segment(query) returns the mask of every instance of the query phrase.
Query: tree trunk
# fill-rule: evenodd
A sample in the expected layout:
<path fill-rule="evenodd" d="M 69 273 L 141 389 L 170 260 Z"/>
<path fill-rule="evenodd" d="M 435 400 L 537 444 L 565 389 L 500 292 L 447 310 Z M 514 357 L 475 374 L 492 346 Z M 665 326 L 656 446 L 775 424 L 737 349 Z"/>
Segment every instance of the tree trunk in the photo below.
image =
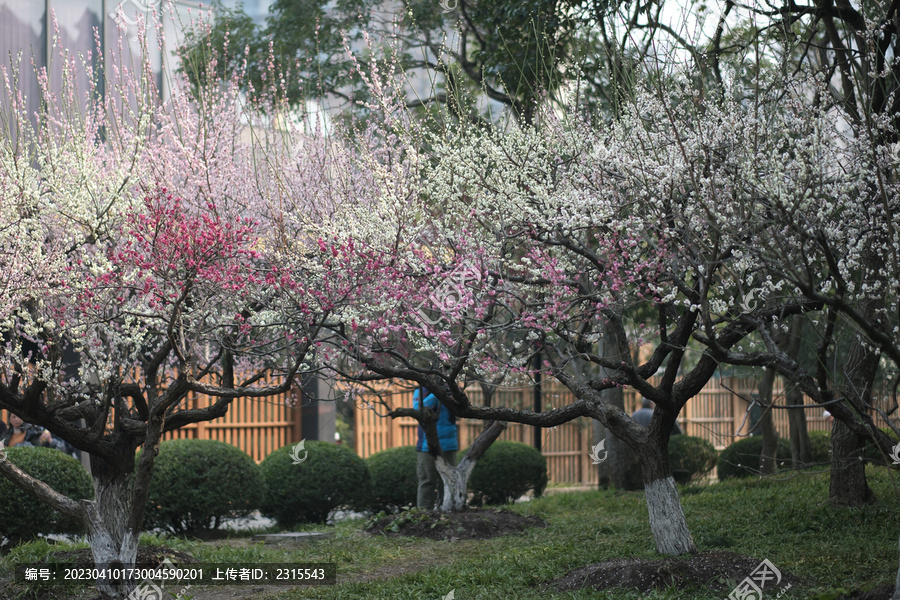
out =
<path fill-rule="evenodd" d="M 777 470 L 777 460 L 778 434 L 774 422 L 772 405 L 773 399 L 773 388 L 776 372 L 772 369 L 767 367 L 759 384 L 759 401 L 762 407 L 761 418 L 758 425 L 761 431 L 763 440 L 760 457 L 760 472 L 764 475 L 771 475 Z"/>
<path fill-rule="evenodd" d="M 640 457 L 651 529 L 659 554 L 680 555 L 697 552 L 688 527 L 674 480 L 672 476 L 666 446 L 669 436 L 662 436 L 666 439 L 660 444 L 659 440 L 650 439 Z"/>
<path fill-rule="evenodd" d="M 96 457 L 92 457 L 91 466 L 94 479 L 95 499 L 85 507 L 88 513 L 87 526 L 88 531 L 87 535 L 95 565 L 99 567 L 108 566 L 114 568 L 129 568 L 134 566 L 137 556 L 140 531 L 136 531 L 131 523 L 133 504 L 133 495 L 131 474 L 127 469 L 109 463 Z M 103 579 L 95 582 L 102 600 L 119 600 L 128 596 L 135 583 L 131 581 L 116 581 Z"/>
<path fill-rule="evenodd" d="M 832 504 L 846 506 L 862 506 L 875 500 L 875 495 L 867 483 L 863 453 L 865 438 L 856 434 L 845 424 L 836 419 L 833 424 L 831 441 L 832 457 L 829 497 Z"/>
<path fill-rule="evenodd" d="M 863 455 L 863 448 L 868 438 L 855 433 L 841 420 L 835 418 L 832 431 L 832 459 L 829 498 L 832 504 L 847 506 L 862 506 L 875 500 L 875 495 L 867 483 Z M 878 366 L 879 354 L 866 346 L 861 339 L 856 339 L 852 344 L 845 362 L 841 394 L 852 410 L 856 412 L 852 418 L 866 410 L 870 403 L 871 389 Z"/>
<path fill-rule="evenodd" d="M 598 464 L 598 483 L 600 488 L 609 488 L 633 491 L 643 489 L 643 484 L 640 463 L 636 452 L 626 443 L 598 420 L 594 419 L 593 439 L 594 445 L 605 441 L 604 449 L 607 457 Z M 609 359 L 622 359 L 622 352 L 615 342 L 616 338 L 615 329 L 608 324 L 604 326 L 603 334 L 598 343 L 598 353 Z M 624 411 L 624 390 L 619 386 L 601 391 L 601 401 Z M 600 368 L 600 377 L 606 377 L 611 374 L 608 370 Z"/>
<path fill-rule="evenodd" d="M 507 427 L 507 422 L 494 421 L 480 433 L 462 459 L 456 466 L 450 465 L 440 453 L 435 458 L 435 465 L 442 481 L 443 487 L 443 497 L 440 510 L 444 512 L 456 512 L 465 509 L 467 498 L 467 485 L 468 479 L 478 460 Z M 434 447 L 429 444 L 429 448 Z"/>
<path fill-rule="evenodd" d="M 810 444 L 805 412 L 802 408 L 788 410 L 790 444 L 793 464 L 796 467 L 807 464 L 811 461 Z M 799 363 L 802 334 L 802 321 L 794 319 L 791 324 L 788 338 L 782 345 L 784 351 L 791 360 Z M 789 381 L 784 380 L 786 405 L 800 407 L 804 405 L 804 399 L 803 392 Z"/>
<path fill-rule="evenodd" d="M 128 458 L 122 458 L 116 465 L 94 455 L 90 457 L 95 496 L 93 501 L 75 501 L 57 492 L 44 483 L 32 477 L 8 461 L 4 452 L 0 451 L 0 472 L 8 477 L 14 484 L 68 517 L 83 523 L 87 530 L 93 558 L 96 568 L 126 568 L 134 566 L 137 556 L 140 528 L 140 522 L 135 526 L 135 517 L 142 517 L 134 511 L 134 496 L 129 465 L 133 465 L 134 455 L 133 449 Z M 127 597 L 136 583 L 129 580 L 123 581 L 97 580 L 96 584 L 101 600 L 120 600 Z M 146 502 L 146 496 L 141 496 L 141 501 Z"/>
<path fill-rule="evenodd" d="M 800 408 L 788 410 L 790 443 L 792 460 L 795 467 L 810 463 L 811 457 L 810 444 L 807 423 L 804 410 Z M 802 407 L 804 403 L 804 397 L 802 391 L 796 386 L 786 381 L 786 401 L 788 406 Z"/>
<path fill-rule="evenodd" d="M 442 456 L 436 457 L 435 464 L 443 485 L 443 497 L 440 509 L 443 512 L 457 512 L 462 510 L 466 507 L 467 497 L 467 485 L 468 479 L 477 461 L 469 459 L 468 455 L 456 466 L 450 465 Z"/>
<path fill-rule="evenodd" d="M 598 482 L 600 488 L 609 488 L 625 490 L 639 490 L 643 488 L 640 463 L 634 450 L 597 420 L 593 420 L 594 445 L 605 440 L 606 459 L 597 464 L 599 478 Z M 604 390 L 602 394 L 603 401 L 624 410 L 624 396 L 623 389 L 619 387 Z"/>

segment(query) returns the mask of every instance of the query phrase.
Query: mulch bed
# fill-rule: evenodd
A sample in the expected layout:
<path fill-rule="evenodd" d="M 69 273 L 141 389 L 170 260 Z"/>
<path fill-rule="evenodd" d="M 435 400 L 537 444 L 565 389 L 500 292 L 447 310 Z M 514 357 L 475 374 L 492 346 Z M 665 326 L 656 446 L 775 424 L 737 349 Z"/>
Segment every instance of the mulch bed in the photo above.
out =
<path fill-rule="evenodd" d="M 589 587 L 599 590 L 618 588 L 632 589 L 644 593 L 673 587 L 680 590 L 689 590 L 703 587 L 727 595 L 735 586 L 753 573 L 761 563 L 759 559 L 725 551 L 710 551 L 688 556 L 649 560 L 645 559 L 618 559 L 579 568 L 551 583 L 550 587 L 563 591 L 576 590 Z M 764 588 L 767 596 L 770 589 L 774 594 L 790 585 L 792 590 L 796 590 L 803 585 L 803 580 L 789 573 L 781 571 L 781 580 L 769 580 Z"/>
<path fill-rule="evenodd" d="M 383 517 L 368 526 L 366 531 L 372 534 L 380 534 L 388 536 L 404 536 L 421 537 L 436 540 L 480 540 L 513 533 L 518 533 L 529 527 L 547 527 L 546 521 L 534 516 L 524 516 L 504 509 L 468 509 L 458 512 L 447 513 L 436 511 L 427 511 L 413 510 Z"/>

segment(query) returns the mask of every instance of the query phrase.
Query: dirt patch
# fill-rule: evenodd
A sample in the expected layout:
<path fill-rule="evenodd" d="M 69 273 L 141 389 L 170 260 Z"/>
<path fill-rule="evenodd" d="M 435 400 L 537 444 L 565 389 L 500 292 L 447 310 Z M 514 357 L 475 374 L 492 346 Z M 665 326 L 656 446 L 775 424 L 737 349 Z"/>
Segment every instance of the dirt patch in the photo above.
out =
<path fill-rule="evenodd" d="M 654 560 L 640 559 L 617 559 L 580 568 L 551 583 L 551 587 L 561 591 L 575 590 L 590 587 L 599 590 L 615 588 L 633 589 L 643 593 L 674 587 L 680 590 L 707 588 L 716 592 L 727 594 L 746 578 L 757 572 L 762 562 L 758 559 L 726 551 L 712 551 L 685 557 L 674 557 Z M 803 585 L 802 579 L 781 570 L 779 579 L 770 571 L 765 579 L 764 590 L 778 592 L 789 586 L 794 591 Z"/>
<path fill-rule="evenodd" d="M 435 511 L 413 510 L 377 519 L 366 528 L 368 533 L 392 536 L 409 536 L 440 540 L 489 539 L 498 536 L 520 532 L 529 527 L 546 527 L 546 522 L 536 516 L 524 516 L 504 509 L 470 509 L 465 511 L 447 513 Z"/>
<path fill-rule="evenodd" d="M 196 559 L 189 554 L 165 547 L 149 546 L 139 546 L 136 564 L 142 565 L 157 565 L 162 563 L 166 558 L 178 565 L 199 563 Z M 53 552 L 53 562 L 60 563 L 72 563 L 80 565 L 93 565 L 93 559 L 89 547 L 76 550 Z"/>

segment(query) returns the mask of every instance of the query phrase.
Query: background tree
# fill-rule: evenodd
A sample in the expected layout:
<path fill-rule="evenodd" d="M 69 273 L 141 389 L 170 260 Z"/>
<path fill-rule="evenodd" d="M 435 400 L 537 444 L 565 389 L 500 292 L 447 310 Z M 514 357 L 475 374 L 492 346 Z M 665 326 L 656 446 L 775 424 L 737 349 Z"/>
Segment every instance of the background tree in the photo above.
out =
<path fill-rule="evenodd" d="M 745 309 L 741 306 L 743 281 L 758 276 L 740 265 L 741 236 L 707 224 L 701 211 L 724 194 L 737 193 L 730 163 L 710 153 L 708 142 L 742 137 L 751 127 L 753 112 L 734 100 L 700 113 L 692 85 L 674 73 L 669 87 L 649 90 L 613 124 L 599 129 L 575 118 L 562 122 L 548 114 L 540 129 L 527 127 L 508 132 L 475 127 L 442 137 L 428 133 L 404 108 L 400 93 L 382 100 L 386 129 L 365 140 L 342 140 L 338 155 L 344 158 L 325 169 L 343 195 L 329 227 L 322 230 L 319 250 L 354 281 L 339 284 L 356 295 L 332 330 L 325 355 L 348 357 L 362 368 L 334 367 L 361 382 L 398 377 L 428 387 L 456 416 L 551 427 L 579 416 L 594 416 L 639 454 L 654 536 L 660 552 L 676 554 L 694 551 L 668 464 L 667 441 L 680 409 L 715 373 L 722 358 L 757 327 L 806 310 L 805 300 L 792 299 Z M 485 379 L 502 368 L 528 378 L 537 374 L 531 365 L 537 347 L 545 358 L 540 368 L 564 383 L 575 395 L 574 403 L 544 412 L 473 405 L 460 374 Z M 601 396 L 603 390 L 629 384 L 658 405 L 649 429 L 640 426 Z M 615 348 L 616 360 L 595 351 L 601 332 Z M 795 122 L 777 123 L 789 135 L 799 135 Z M 706 345 L 698 356 L 689 356 L 693 339 Z M 632 350 L 647 345 L 650 351 L 633 361 Z M 751 161 L 752 152 L 736 145 L 742 160 Z M 391 89 L 383 77 L 372 85 L 381 91 Z M 757 132 L 776 148 L 781 141 Z"/>
<path fill-rule="evenodd" d="M 408 82 L 403 102 L 410 108 L 442 106 L 450 119 L 497 120 L 506 109 L 520 121 L 531 123 L 539 104 L 547 97 L 556 103 L 569 104 L 574 97 L 578 105 L 590 110 L 615 111 L 633 85 L 641 58 L 648 54 L 661 29 L 655 25 L 663 4 L 654 6 L 654 19 L 637 4 L 624 6 L 620 14 L 617 3 L 543 0 L 489 2 L 460 0 L 452 11 L 444 10 L 440 2 L 406 1 L 392 6 L 373 0 L 333 3 L 305 0 L 276 0 L 265 25 L 257 25 L 241 8 L 229 9 L 214 3 L 215 23 L 195 27 L 182 50 L 190 64 L 203 65 L 210 47 L 220 56 L 233 55 L 217 65 L 215 76 L 225 80 L 235 71 L 247 69 L 246 84 L 263 90 L 271 65 L 297 74 L 286 82 L 284 94 L 295 105 L 314 97 L 358 111 L 372 98 L 363 76 L 374 68 L 406 75 Z"/>

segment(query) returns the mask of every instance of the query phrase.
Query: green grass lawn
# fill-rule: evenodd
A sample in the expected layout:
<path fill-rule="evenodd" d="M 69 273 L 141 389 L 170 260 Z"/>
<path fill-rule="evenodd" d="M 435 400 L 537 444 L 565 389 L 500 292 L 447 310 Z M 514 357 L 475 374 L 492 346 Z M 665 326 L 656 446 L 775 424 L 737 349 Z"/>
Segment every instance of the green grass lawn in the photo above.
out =
<path fill-rule="evenodd" d="M 380 598 L 401 600 L 442 599 L 453 589 L 456 599 L 637 598 L 641 595 L 620 590 L 605 594 L 589 590 L 562 593 L 548 589 L 543 585 L 575 568 L 616 558 L 657 558 L 647 519 L 647 512 L 642 492 L 591 491 L 557 494 L 510 507 L 520 513 L 539 516 L 550 524 L 546 529 L 532 529 L 523 534 L 481 541 L 441 541 L 373 536 L 361 532 L 365 520 L 347 521 L 332 527 L 309 527 L 334 532 L 332 538 L 295 546 L 263 546 L 242 538 L 212 542 L 146 538 L 146 543 L 160 543 L 188 552 L 205 563 L 268 562 L 336 562 L 339 585 L 301 588 L 277 595 L 280 600 Z M 827 502 L 828 478 L 826 474 L 795 473 L 764 480 L 731 481 L 681 489 L 684 508 L 695 541 L 700 551 L 722 549 L 770 561 L 778 568 L 807 580 L 809 588 L 788 593 L 784 598 L 834 598 L 840 589 L 865 589 L 893 582 L 897 568 L 900 527 L 900 497 L 888 469 L 869 468 L 870 483 L 880 501 L 863 509 L 831 508 Z M 6 570 L 16 560 L 31 562 L 47 552 L 48 544 L 36 543 L 19 548 L 2 561 Z M 649 598 L 723 598 L 722 594 L 665 590 Z"/>

